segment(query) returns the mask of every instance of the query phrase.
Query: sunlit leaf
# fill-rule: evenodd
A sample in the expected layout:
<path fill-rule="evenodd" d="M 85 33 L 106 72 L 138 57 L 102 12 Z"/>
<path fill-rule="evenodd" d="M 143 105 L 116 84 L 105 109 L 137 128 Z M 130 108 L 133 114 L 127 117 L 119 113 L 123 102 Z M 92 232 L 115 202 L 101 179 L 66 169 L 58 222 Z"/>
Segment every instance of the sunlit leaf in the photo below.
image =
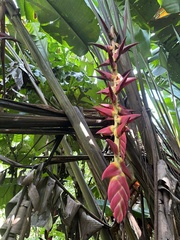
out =
<path fill-rule="evenodd" d="M 66 1 L 60 0 L 61 1 L 49 0 L 42 0 L 44 1 L 38 0 L 39 1 L 32 0 L 28 0 L 33 8 L 37 16 L 42 28 L 55 39 L 60 42 L 66 41 L 74 52 L 80 56 L 84 54 L 89 50 L 87 46 L 89 42 L 94 42 L 98 39 L 99 33 L 99 28 L 97 24 L 97 20 L 96 20 L 94 15 L 91 10 L 86 4 L 83 0 L 76 0 L 75 2 L 71 0 Z"/>

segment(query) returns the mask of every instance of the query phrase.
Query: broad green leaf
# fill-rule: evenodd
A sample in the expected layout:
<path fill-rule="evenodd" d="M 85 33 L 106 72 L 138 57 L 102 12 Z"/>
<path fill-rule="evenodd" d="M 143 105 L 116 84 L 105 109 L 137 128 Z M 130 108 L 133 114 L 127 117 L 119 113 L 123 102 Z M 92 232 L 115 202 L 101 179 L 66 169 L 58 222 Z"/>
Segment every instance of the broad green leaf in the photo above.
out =
<path fill-rule="evenodd" d="M 167 11 L 165 12 L 172 13 L 176 13 L 180 12 L 180 1 L 178 0 L 158 0 L 159 3 L 161 7 L 165 9 Z"/>
<path fill-rule="evenodd" d="M 166 63 L 163 59 L 162 53 L 160 53 L 160 59 L 162 67 L 168 66 L 168 70 L 170 71 L 170 76 L 173 76 L 172 80 L 179 83 L 179 72 L 180 58 L 179 54 L 180 50 L 180 44 L 177 44 L 177 38 L 176 33 L 179 33 L 180 27 L 179 25 L 180 21 L 180 17 L 174 8 L 180 9 L 179 8 L 180 3 L 179 0 L 170 0 L 152 1 L 148 1 L 140 0 L 136 1 L 130 0 L 130 4 L 131 10 L 132 20 L 136 23 L 143 29 L 150 29 L 156 35 L 152 39 L 156 40 L 158 45 L 163 46 L 163 49 L 169 53 L 168 61 Z M 159 4 L 169 12 L 175 14 L 170 14 L 169 16 L 159 19 L 154 18 L 155 13 L 159 10 Z M 144 57 L 144 52 L 146 52 L 148 48 L 144 48 L 142 52 Z M 174 62 L 176 67 L 174 69 Z M 117 2 L 122 2 L 121 0 Z"/>
<path fill-rule="evenodd" d="M 46 34 L 42 33 L 40 30 L 40 24 L 37 22 L 33 22 L 26 24 L 26 26 L 35 43 L 36 43 L 36 45 L 44 58 L 47 59 L 48 52 L 47 50 L 48 46 L 48 42 L 46 36 Z"/>
<path fill-rule="evenodd" d="M 143 57 L 147 59 L 148 58 L 151 56 L 150 49 L 150 35 L 149 31 L 141 29 L 138 24 L 133 24 L 133 30 L 135 41 L 135 42 L 139 43 L 137 44 L 137 48 L 138 52 L 142 53 L 143 51 Z M 140 57 L 139 60 L 139 64 L 142 68 L 144 67 L 144 63 L 142 61 Z M 127 41 L 129 45 L 131 42 L 131 37 L 128 36 Z M 131 60 L 134 61 L 133 57 L 132 56 Z M 131 58 L 131 53 L 130 56 Z"/>
<path fill-rule="evenodd" d="M 147 1 L 141 0 L 138 1 L 130 0 L 130 6 L 131 10 L 132 18 L 142 29 L 149 29 L 149 24 L 148 24 L 150 20 L 151 20 L 158 10 L 159 9 L 159 5 L 156 0 Z"/>
<path fill-rule="evenodd" d="M 55 39 L 61 43 L 66 41 L 71 48 L 73 52 L 80 56 L 84 55 L 88 50 L 88 43 L 97 41 L 99 34 L 99 28 L 97 22 L 94 15 L 89 7 L 85 3 L 83 0 L 65 0 L 67 1 L 61 0 L 28 0 L 28 1 L 34 9 L 42 28 Z"/>
<path fill-rule="evenodd" d="M 167 70 L 169 71 L 169 75 L 171 76 L 172 81 L 176 82 L 180 82 L 180 54 L 179 56 L 180 49 L 180 45 L 178 42 L 176 32 L 180 32 L 180 26 L 179 24 L 180 18 L 179 14 L 172 14 L 167 17 L 160 19 L 152 21 L 151 22 L 151 26 L 153 26 L 154 27 L 155 35 L 152 39 L 158 42 L 157 43 L 163 47 L 163 52 L 161 47 L 160 54 L 160 58 L 161 66 L 165 67 L 165 69 L 167 65 Z M 167 64 L 163 56 L 164 53 L 165 55 L 165 51 L 167 56 L 168 54 L 167 60 Z"/>
<path fill-rule="evenodd" d="M 152 32 L 157 33 L 155 32 L 159 33 L 156 31 L 161 31 L 165 29 L 166 27 L 166 31 L 165 33 L 163 32 L 164 35 L 168 36 L 168 34 L 172 32 L 173 28 L 172 30 L 172 25 L 174 26 L 178 25 L 177 26 L 179 25 L 178 21 L 179 23 L 180 18 L 179 14 L 171 14 L 167 16 L 159 19 L 151 19 L 151 21 L 149 23 L 150 26 L 154 28 L 154 31 Z M 170 27 L 170 28 L 167 27 L 171 26 Z"/>
<path fill-rule="evenodd" d="M 173 81 L 179 83 L 180 83 L 180 58 L 178 62 L 171 54 L 168 58 L 168 71 L 170 76 L 172 80 Z"/>
<path fill-rule="evenodd" d="M 24 3 L 25 5 L 24 0 L 16 0 L 18 7 L 19 7 L 21 16 L 25 16 L 25 9 L 24 5 Z"/>
<path fill-rule="evenodd" d="M 21 16 L 26 16 L 27 20 L 35 21 L 34 11 L 32 7 L 28 1 L 24 0 L 16 0 L 18 6 L 20 10 Z"/>
<path fill-rule="evenodd" d="M 20 191 L 21 187 L 17 184 L 17 179 L 6 178 L 4 182 L 3 181 L 3 185 L 0 186 L 0 208 L 3 208 L 5 204 L 7 204 L 14 195 L 19 191 Z"/>

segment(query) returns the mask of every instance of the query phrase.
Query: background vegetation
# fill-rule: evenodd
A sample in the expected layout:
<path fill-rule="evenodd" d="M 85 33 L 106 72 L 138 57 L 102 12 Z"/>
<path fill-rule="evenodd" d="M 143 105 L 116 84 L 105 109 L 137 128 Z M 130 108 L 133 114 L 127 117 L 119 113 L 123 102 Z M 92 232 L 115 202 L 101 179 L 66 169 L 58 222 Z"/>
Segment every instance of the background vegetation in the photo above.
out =
<path fill-rule="evenodd" d="M 180 223 L 179 215 L 180 189 L 179 183 L 180 135 L 179 127 L 180 123 L 180 14 L 180 2 L 175 0 L 128 1 L 102 0 L 69 0 L 63 1 L 43 0 L 17 0 L 17 7 L 12 0 L 1 2 L 2 15 L 1 20 L 1 33 L 0 112 L 0 158 L 1 162 L 0 177 L 0 205 L 9 220 L 1 226 L 2 239 L 24 239 L 42 238 L 47 239 L 87 239 L 93 235 L 97 239 L 178 239 L 180 234 L 178 227 Z M 97 66 L 106 58 L 106 54 L 90 43 L 95 42 L 109 45 L 109 37 L 107 31 L 113 25 L 117 33 L 117 41 L 122 41 L 126 36 L 126 44 L 138 42 L 137 46 L 121 57 L 118 67 L 120 73 L 132 70 L 131 75 L 137 76 L 137 81 L 129 85 L 119 96 L 120 104 L 138 113 L 142 116 L 128 127 L 132 129 L 127 135 L 126 162 L 133 176 L 129 183 L 131 195 L 127 217 L 120 225 L 115 222 L 106 197 L 108 181 L 101 181 L 101 175 L 113 157 L 103 138 L 95 134 L 101 127 L 109 124 L 92 108 L 107 100 L 97 92 L 106 86 L 106 82 L 95 78 Z M 105 65 L 102 70 L 109 71 Z"/>

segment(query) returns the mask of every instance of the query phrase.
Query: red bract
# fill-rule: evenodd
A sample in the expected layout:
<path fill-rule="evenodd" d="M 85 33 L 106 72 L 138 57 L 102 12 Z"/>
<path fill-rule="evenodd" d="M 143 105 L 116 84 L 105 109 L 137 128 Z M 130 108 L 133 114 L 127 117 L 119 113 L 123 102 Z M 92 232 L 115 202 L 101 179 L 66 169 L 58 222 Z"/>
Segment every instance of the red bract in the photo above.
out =
<path fill-rule="evenodd" d="M 123 85 L 126 81 L 130 73 L 130 71 L 127 71 L 125 75 L 123 76 L 122 74 L 122 77 L 119 82 L 116 88 L 116 94 L 117 94 L 123 89 Z"/>
<path fill-rule="evenodd" d="M 109 47 L 110 48 L 112 49 L 111 45 L 106 45 L 95 43 L 90 43 L 90 45 L 93 45 L 97 47 L 106 51 L 107 53 Z"/>
<path fill-rule="evenodd" d="M 101 107 L 95 106 L 97 107 L 94 107 L 100 114 L 104 116 L 113 117 L 114 111 L 112 108 L 105 108 L 107 107 L 103 108 L 105 107 Z"/>
<path fill-rule="evenodd" d="M 110 84 L 108 82 L 108 87 L 102 90 L 101 90 L 98 92 L 96 93 L 100 94 L 100 93 L 105 95 L 111 99 L 112 103 L 115 103 L 117 99 L 117 98 L 112 89 Z"/>
<path fill-rule="evenodd" d="M 129 199 L 130 197 L 130 193 L 128 184 L 124 173 L 122 173 L 122 170 L 120 174 L 115 176 L 110 179 L 110 181 L 108 189 L 108 201 L 109 199 L 110 203 L 113 198 L 115 194 L 118 190 L 120 187 L 121 184 L 127 193 Z"/>
<path fill-rule="evenodd" d="M 112 136 L 113 134 L 114 125 L 112 125 L 107 127 L 106 127 L 102 129 L 97 132 L 96 133 L 96 134 L 100 134 L 106 136 Z"/>
<path fill-rule="evenodd" d="M 121 173 L 111 178 L 109 183 L 108 190 L 108 199 L 110 203 L 110 206 L 113 212 L 113 214 L 117 222 L 120 223 L 124 218 L 127 212 L 128 206 L 128 201 L 130 197 L 130 194 L 129 187 L 126 180 L 125 176 L 121 171 Z"/>
<path fill-rule="evenodd" d="M 102 180 L 104 180 L 106 178 L 111 178 L 117 175 L 121 174 L 122 170 L 121 172 L 120 166 L 117 162 L 113 162 L 109 164 L 109 165 L 104 171 L 102 175 Z"/>
<path fill-rule="evenodd" d="M 101 90 L 98 92 L 96 93 L 100 94 L 100 93 L 105 95 L 110 98 L 113 103 L 117 102 L 116 101 L 116 96 L 113 92 L 111 86 L 109 85 L 110 86 L 106 88 L 102 90 Z"/>
<path fill-rule="evenodd" d="M 105 71 L 101 70 L 96 71 L 101 75 L 96 78 L 110 81 L 108 83 L 108 87 L 98 92 L 108 97 L 112 104 L 102 104 L 95 108 L 98 112 L 105 116 L 106 116 L 106 120 L 110 120 L 111 124 L 114 120 L 114 125 L 107 126 L 96 133 L 106 136 L 114 136 L 114 142 L 110 139 L 106 139 L 111 149 L 114 154 L 114 162 L 109 165 L 104 171 L 102 175 L 102 179 L 109 178 L 110 180 L 108 188 L 108 198 L 115 220 L 119 223 L 123 220 L 126 215 L 128 207 L 128 201 L 130 197 L 130 193 L 128 184 L 126 178 L 126 176 L 131 179 L 131 175 L 128 169 L 125 164 L 124 160 L 126 151 L 126 143 L 127 141 L 125 132 L 129 130 L 127 125 L 135 119 L 141 115 L 139 114 L 132 114 L 132 109 L 127 109 L 118 103 L 118 95 L 122 89 L 132 82 L 137 79 L 134 77 L 129 77 L 130 74 L 130 70 L 121 75 L 117 70 L 117 63 L 121 56 L 137 43 L 135 43 L 125 46 L 126 38 L 120 44 L 113 39 L 116 38 L 118 33 L 112 27 L 110 32 L 105 23 L 100 16 L 99 16 L 112 44 L 109 45 L 93 44 L 97 47 L 106 51 L 108 55 L 108 59 L 99 65 L 99 67 L 106 66 L 108 65 L 111 70 L 110 72 Z"/>
<path fill-rule="evenodd" d="M 126 133 L 124 132 L 120 137 L 120 153 L 123 160 L 125 158 L 126 148 L 126 141 L 127 143 Z"/>
<path fill-rule="evenodd" d="M 111 109 L 113 109 L 113 106 L 110 104 L 100 104 L 100 106 Z"/>
<path fill-rule="evenodd" d="M 119 203 L 121 198 L 124 200 L 125 200 L 126 203 L 128 203 L 129 198 L 127 193 L 123 187 L 122 186 L 121 182 L 119 180 L 119 176 L 115 177 L 114 177 L 110 180 L 115 182 L 113 183 L 116 185 L 116 189 L 114 189 L 118 191 L 115 191 L 115 195 L 112 195 L 112 198 L 110 204 L 112 208 L 112 209 L 116 208 Z"/>
<path fill-rule="evenodd" d="M 117 65 L 113 57 L 113 54 L 112 49 L 109 48 L 108 50 L 108 54 L 109 58 L 108 60 L 111 67 L 114 72 L 117 68 Z"/>
<path fill-rule="evenodd" d="M 123 115 L 131 115 L 132 110 L 131 109 L 127 109 L 121 105 L 119 104 L 118 103 L 117 109 L 118 113 L 120 116 Z M 113 106 L 110 104 L 100 104 L 100 106 L 111 109 L 113 109 Z"/>
<path fill-rule="evenodd" d="M 123 48 L 122 54 L 123 54 L 129 50 L 129 49 L 138 44 L 137 42 L 135 43 L 134 43 L 127 45 Z"/>
<path fill-rule="evenodd" d="M 99 65 L 98 64 L 98 68 L 105 66 L 106 66 L 110 65 L 113 70 L 114 70 L 118 67 L 117 66 L 116 62 L 114 62 L 113 58 L 109 56 L 109 58 L 105 61 Z"/>
<path fill-rule="evenodd" d="M 112 81 L 113 79 L 113 74 L 112 74 L 108 72 L 96 69 L 96 71 L 102 76 L 98 76 L 96 77 L 100 79 Z"/>
<path fill-rule="evenodd" d="M 101 94 L 99 93 L 109 96 L 109 87 L 106 88 L 101 90 L 96 93 Z"/>
<path fill-rule="evenodd" d="M 102 63 L 99 65 L 98 64 L 98 68 L 105 66 L 111 65 L 110 64 L 110 60 L 108 59 Z"/>
<path fill-rule="evenodd" d="M 122 54 L 123 54 L 129 50 L 129 49 L 138 44 L 139 43 L 135 43 L 131 44 L 125 46 L 126 37 L 119 46 L 117 52 L 116 50 L 115 58 L 115 62 L 117 62 Z"/>
<path fill-rule="evenodd" d="M 125 87 L 132 82 L 136 80 L 136 78 L 134 77 L 128 77 L 130 73 L 130 71 L 129 71 L 123 76 L 122 77 L 122 81 L 121 79 L 116 88 L 116 94 L 117 94 Z"/>
<path fill-rule="evenodd" d="M 131 175 L 122 158 L 120 158 L 120 163 L 114 162 L 110 163 L 108 167 L 104 170 L 102 177 L 102 179 L 109 178 L 113 178 L 111 177 L 122 175 L 124 174 L 130 178 L 131 178 Z M 126 181 L 126 178 L 125 179 Z"/>
<path fill-rule="evenodd" d="M 108 142 L 108 143 L 112 151 L 115 155 L 118 155 L 118 147 L 112 140 L 108 139 L 105 140 Z"/>
<path fill-rule="evenodd" d="M 113 38 L 113 37 L 110 31 L 102 18 L 98 13 L 98 15 L 99 17 L 104 28 L 104 29 L 108 36 L 111 41 Z"/>
<path fill-rule="evenodd" d="M 120 164 L 122 171 L 129 179 L 131 179 L 131 175 L 129 170 L 125 164 L 125 163 L 123 160 Z"/>
<path fill-rule="evenodd" d="M 116 92 L 117 93 L 118 93 L 125 87 L 137 79 L 134 77 L 130 77 L 128 78 L 127 79 L 127 80 L 123 82 L 123 83 L 118 86 L 117 85 Z"/>
<path fill-rule="evenodd" d="M 127 127 L 125 122 L 123 123 L 121 123 L 118 127 L 116 133 L 115 131 L 116 137 L 120 138 L 121 135 L 125 132 L 129 130 L 128 127 Z"/>
<path fill-rule="evenodd" d="M 130 115 L 119 116 L 119 125 L 116 132 L 116 136 L 119 137 L 123 134 L 122 133 L 128 130 L 127 124 L 131 122 L 135 119 L 141 116 L 140 114 L 128 114 Z"/>
<path fill-rule="evenodd" d="M 113 211 L 114 218 L 116 219 L 117 223 L 123 222 L 121 221 L 125 218 L 128 205 L 125 201 L 124 203 L 124 199 L 122 198 L 117 200 L 119 201 L 118 203 L 115 208 L 114 208 L 112 204 L 110 206 Z"/>
<path fill-rule="evenodd" d="M 109 83 L 108 82 L 109 94 L 109 98 L 111 99 L 112 103 L 115 103 L 117 100 L 117 98 L 112 89 Z"/>
<path fill-rule="evenodd" d="M 116 63 L 117 62 L 119 58 L 122 53 L 122 51 L 124 47 L 126 39 L 126 37 L 121 43 L 120 45 L 119 43 L 119 46 L 115 53 L 114 59 Z"/>
<path fill-rule="evenodd" d="M 127 115 L 131 114 L 132 110 L 131 109 L 127 109 L 121 105 L 119 103 L 118 108 L 118 113 L 121 115 Z"/>
<path fill-rule="evenodd" d="M 126 131 L 127 130 L 127 126 L 126 126 L 128 122 L 130 117 L 129 116 L 131 115 L 127 115 L 123 116 L 119 116 L 119 125 L 116 132 L 116 136 L 119 137 L 123 134 L 122 133 Z"/>
<path fill-rule="evenodd" d="M 119 116 L 119 123 L 129 123 L 133 121 L 135 119 L 141 116 L 140 114 L 127 114 L 129 115 Z"/>
<path fill-rule="evenodd" d="M 130 115 L 128 122 L 129 123 L 136 119 L 137 118 L 138 118 L 142 115 L 140 114 L 130 114 L 129 117 Z"/>

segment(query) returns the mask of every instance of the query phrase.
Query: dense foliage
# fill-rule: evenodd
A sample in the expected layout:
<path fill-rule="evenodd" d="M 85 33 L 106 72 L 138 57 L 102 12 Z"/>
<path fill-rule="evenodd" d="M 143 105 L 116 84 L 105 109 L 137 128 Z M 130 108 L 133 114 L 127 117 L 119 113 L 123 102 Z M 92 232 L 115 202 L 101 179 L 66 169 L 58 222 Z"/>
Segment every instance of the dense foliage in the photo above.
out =
<path fill-rule="evenodd" d="M 2 12 L 1 25 L 0 117 L 0 206 L 5 215 L 1 228 L 2 239 L 16 239 L 16 235 L 20 238 L 37 239 L 41 237 L 47 239 L 89 239 L 92 235 L 97 239 L 165 239 L 177 239 L 180 234 L 178 227 L 180 223 L 179 217 L 180 185 L 179 187 L 180 135 L 179 129 L 180 123 L 180 43 L 180 2 L 173 0 L 130 1 L 112 0 L 55 0 L 32 1 L 17 0 L 17 6 L 10 0 L 0 2 Z M 120 132 L 116 139 L 115 130 L 110 129 L 110 138 L 106 142 L 104 137 L 112 124 L 112 116 Z M 123 84 L 119 86 L 114 80 L 117 76 L 121 73 Z M 109 203 L 107 199 L 108 181 L 102 179 L 110 177 Z M 120 189 L 113 188 L 114 179 Z M 131 173 L 126 182 L 124 173 Z M 103 116 L 99 115 L 93 107 L 102 104 L 96 108 Z M 113 154 L 118 160 L 112 165 Z M 124 47 L 137 42 L 133 48 Z M 117 113 L 120 105 L 122 112 Z M 113 39 L 110 29 L 114 31 Z M 112 113 L 112 107 L 117 114 Z M 140 118 L 132 122 L 137 116 Z M 100 65 L 101 69 L 95 71 Z M 120 164 L 124 172 L 120 169 Z"/>

